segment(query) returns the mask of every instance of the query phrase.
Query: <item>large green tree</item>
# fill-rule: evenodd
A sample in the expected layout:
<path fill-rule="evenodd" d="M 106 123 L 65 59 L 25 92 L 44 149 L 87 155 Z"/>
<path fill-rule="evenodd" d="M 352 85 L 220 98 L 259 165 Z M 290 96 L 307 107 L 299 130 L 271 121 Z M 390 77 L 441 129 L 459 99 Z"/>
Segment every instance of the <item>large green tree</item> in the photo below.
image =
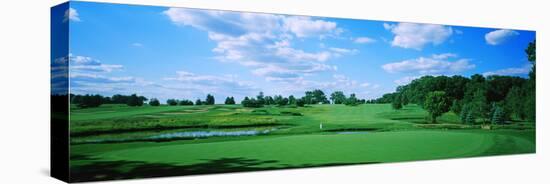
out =
<path fill-rule="evenodd" d="M 206 100 L 205 101 L 205 105 L 213 105 L 215 104 L 215 100 L 214 96 L 210 95 L 212 94 L 207 94 Z"/>
<path fill-rule="evenodd" d="M 332 99 L 333 104 L 341 104 L 345 102 L 346 98 L 345 94 L 341 91 L 334 91 L 330 96 L 331 101 Z"/>
<path fill-rule="evenodd" d="M 429 92 L 426 97 L 425 99 L 424 108 L 429 112 L 431 119 L 432 124 L 433 123 L 437 123 L 436 118 L 449 111 L 450 104 L 449 100 L 444 91 L 436 91 L 432 92 Z"/>

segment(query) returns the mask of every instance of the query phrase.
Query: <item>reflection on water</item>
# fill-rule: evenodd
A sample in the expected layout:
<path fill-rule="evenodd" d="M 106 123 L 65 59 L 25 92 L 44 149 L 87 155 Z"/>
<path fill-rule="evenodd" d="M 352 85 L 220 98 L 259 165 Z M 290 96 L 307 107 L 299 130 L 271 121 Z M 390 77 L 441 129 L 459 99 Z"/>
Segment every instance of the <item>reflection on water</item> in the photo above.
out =
<path fill-rule="evenodd" d="M 205 137 L 222 136 L 249 136 L 262 134 L 266 134 L 276 129 L 268 129 L 262 131 L 256 130 L 252 130 L 230 131 L 199 131 L 183 132 L 167 133 L 149 137 L 151 139 L 161 139 L 182 138 L 201 138 Z"/>
<path fill-rule="evenodd" d="M 189 131 L 162 133 L 156 135 L 139 137 L 125 138 L 109 138 L 91 139 L 80 141 L 74 141 L 71 143 L 110 143 L 119 142 L 142 141 L 158 141 L 174 139 L 186 139 L 205 138 L 212 137 L 247 136 L 251 136 L 267 134 L 271 132 L 276 130 L 276 127 L 271 129 L 267 129 L 259 130 L 254 129 L 246 130 L 207 130 Z"/>

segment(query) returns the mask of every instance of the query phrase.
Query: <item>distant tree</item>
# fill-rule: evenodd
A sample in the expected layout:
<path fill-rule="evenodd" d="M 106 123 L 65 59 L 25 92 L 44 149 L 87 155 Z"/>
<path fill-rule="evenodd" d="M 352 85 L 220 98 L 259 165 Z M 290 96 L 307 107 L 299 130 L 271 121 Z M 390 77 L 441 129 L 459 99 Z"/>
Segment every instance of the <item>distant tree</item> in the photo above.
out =
<path fill-rule="evenodd" d="M 274 105 L 275 103 L 274 98 L 270 96 L 265 96 L 264 101 L 265 105 Z"/>
<path fill-rule="evenodd" d="M 274 104 L 274 105 L 278 105 L 280 102 L 281 100 L 282 102 L 283 97 L 280 95 L 275 95 L 273 96 Z"/>
<path fill-rule="evenodd" d="M 336 91 L 331 94 L 330 99 L 332 100 L 333 104 L 341 104 L 345 102 L 346 98 L 345 94 L 341 91 Z"/>
<path fill-rule="evenodd" d="M 203 101 L 202 101 L 199 99 L 197 99 L 195 103 L 195 105 L 203 105 Z"/>
<path fill-rule="evenodd" d="M 323 91 L 319 89 L 316 89 L 312 91 L 306 91 L 304 96 L 303 99 L 306 104 L 317 104 L 321 103 L 326 104 L 330 103 Z"/>
<path fill-rule="evenodd" d="M 355 94 L 353 93 L 349 95 L 351 96 L 345 100 L 344 103 L 345 105 L 354 106 L 358 105 L 359 104 L 359 100 L 357 99 Z"/>
<path fill-rule="evenodd" d="M 305 100 L 302 98 L 296 100 L 296 105 L 299 107 L 304 107 L 305 105 Z"/>
<path fill-rule="evenodd" d="M 190 100 L 185 99 L 178 101 L 178 105 L 184 106 L 188 106 L 193 105 L 195 104 Z"/>
<path fill-rule="evenodd" d="M 235 103 L 235 101 L 233 97 L 227 97 L 225 101 L 225 104 L 230 105 L 236 104 Z"/>
<path fill-rule="evenodd" d="M 112 103 L 117 104 L 126 104 L 128 100 L 128 96 L 120 95 L 121 94 L 117 94 L 113 95 L 111 99 Z"/>
<path fill-rule="evenodd" d="M 441 91 L 435 91 L 427 94 L 425 103 L 424 104 L 424 108 L 429 112 L 431 119 L 432 123 L 437 123 L 436 118 L 449 111 L 450 106 L 450 102 L 446 96 L 445 92 Z"/>
<path fill-rule="evenodd" d="M 245 97 L 245 99 L 240 103 L 245 107 L 256 108 L 263 107 L 264 104 L 260 103 L 261 102 L 255 99 L 256 98 L 251 98 Z"/>
<path fill-rule="evenodd" d="M 102 97 L 103 96 L 97 95 L 91 95 L 87 94 L 85 95 L 80 97 L 80 101 L 77 105 L 77 107 L 82 108 L 87 108 L 98 107 L 101 105 Z"/>
<path fill-rule="evenodd" d="M 250 101 L 249 97 L 245 97 L 241 102 L 241 106 L 242 104 L 245 108 L 247 106 Z"/>
<path fill-rule="evenodd" d="M 149 105 L 152 106 L 160 106 L 160 104 L 159 100 L 155 98 L 151 98 L 149 101 Z"/>
<path fill-rule="evenodd" d="M 322 90 L 318 89 L 315 89 L 313 92 L 313 96 L 315 100 L 315 103 L 318 103 L 329 104 L 330 102 L 327 98 L 325 94 Z"/>
<path fill-rule="evenodd" d="M 294 105 L 292 104 L 296 104 L 296 98 L 292 95 L 291 94 L 288 98 L 289 102 L 289 104 Z"/>
<path fill-rule="evenodd" d="M 263 105 L 267 104 L 266 103 L 266 101 L 264 97 L 264 93 L 263 92 L 259 92 L 259 94 L 257 96 L 257 102 Z"/>
<path fill-rule="evenodd" d="M 402 109 L 403 105 L 402 104 L 402 100 L 401 95 L 395 95 L 392 101 L 392 108 L 397 110 Z"/>
<path fill-rule="evenodd" d="M 178 100 L 172 99 L 168 99 L 166 102 L 167 104 L 171 106 L 175 106 L 178 105 Z"/>
<path fill-rule="evenodd" d="M 82 102 L 82 95 L 73 95 L 71 98 L 71 103 L 74 104 L 81 104 Z"/>
<path fill-rule="evenodd" d="M 279 96 L 280 98 L 277 103 L 278 106 L 284 106 L 288 104 L 289 100 L 290 99 L 280 96 Z"/>
<path fill-rule="evenodd" d="M 136 94 L 131 94 L 133 95 L 130 95 L 128 99 L 126 104 L 129 106 L 142 106 L 147 99 L 145 97 L 141 96 L 137 96 Z"/>
<path fill-rule="evenodd" d="M 207 96 L 204 104 L 207 105 L 213 105 L 215 104 L 215 100 L 213 96 L 211 94 L 207 94 Z"/>

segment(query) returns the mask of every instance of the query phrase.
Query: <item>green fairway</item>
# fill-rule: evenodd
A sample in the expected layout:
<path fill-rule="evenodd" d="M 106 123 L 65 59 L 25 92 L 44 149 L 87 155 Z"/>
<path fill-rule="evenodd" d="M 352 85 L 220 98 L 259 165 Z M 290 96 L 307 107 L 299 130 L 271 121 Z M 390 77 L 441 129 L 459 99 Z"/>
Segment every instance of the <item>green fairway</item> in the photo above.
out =
<path fill-rule="evenodd" d="M 533 153 L 535 149 L 534 123 L 521 122 L 516 125 L 493 125 L 492 130 L 480 129 L 481 125 L 462 125 L 454 113 L 447 113 L 440 117 L 438 124 L 431 124 L 425 119 L 426 111 L 415 105 L 409 105 L 401 110 L 394 110 L 387 104 L 365 104 L 357 106 L 333 105 L 315 105 L 304 107 L 284 107 L 270 106 L 259 108 L 244 108 L 238 105 L 193 106 L 127 107 L 114 105 L 88 109 L 74 109 L 71 113 L 71 131 L 74 135 L 71 140 L 71 171 L 80 181 L 108 179 L 226 172 L 350 164 L 391 162 L 526 153 Z M 241 137 L 240 132 L 251 133 Z"/>

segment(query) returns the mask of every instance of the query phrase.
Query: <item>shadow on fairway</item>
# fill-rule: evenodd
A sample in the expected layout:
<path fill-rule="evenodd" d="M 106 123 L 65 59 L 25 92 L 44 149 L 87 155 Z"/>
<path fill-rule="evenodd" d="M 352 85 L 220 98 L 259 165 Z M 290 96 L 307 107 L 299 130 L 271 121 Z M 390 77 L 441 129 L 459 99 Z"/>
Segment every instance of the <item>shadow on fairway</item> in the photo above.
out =
<path fill-rule="evenodd" d="M 240 157 L 234 158 L 224 158 L 209 160 L 202 163 L 187 165 L 178 165 L 132 161 L 95 161 L 91 158 L 79 155 L 75 156 L 81 160 L 88 160 L 92 163 L 81 166 L 75 166 L 71 167 L 71 182 L 98 181 L 103 180 L 126 179 L 131 179 L 155 177 L 168 176 L 176 176 L 202 174 L 209 174 L 235 172 L 271 170 L 278 169 L 288 169 L 310 167 L 346 165 L 351 163 L 345 163 L 319 164 L 315 165 L 311 164 L 301 165 L 283 165 L 280 167 L 258 167 L 264 164 L 270 164 L 279 162 L 275 160 L 267 160 L 249 159 Z M 363 164 L 376 163 L 374 162 L 369 162 Z"/>

